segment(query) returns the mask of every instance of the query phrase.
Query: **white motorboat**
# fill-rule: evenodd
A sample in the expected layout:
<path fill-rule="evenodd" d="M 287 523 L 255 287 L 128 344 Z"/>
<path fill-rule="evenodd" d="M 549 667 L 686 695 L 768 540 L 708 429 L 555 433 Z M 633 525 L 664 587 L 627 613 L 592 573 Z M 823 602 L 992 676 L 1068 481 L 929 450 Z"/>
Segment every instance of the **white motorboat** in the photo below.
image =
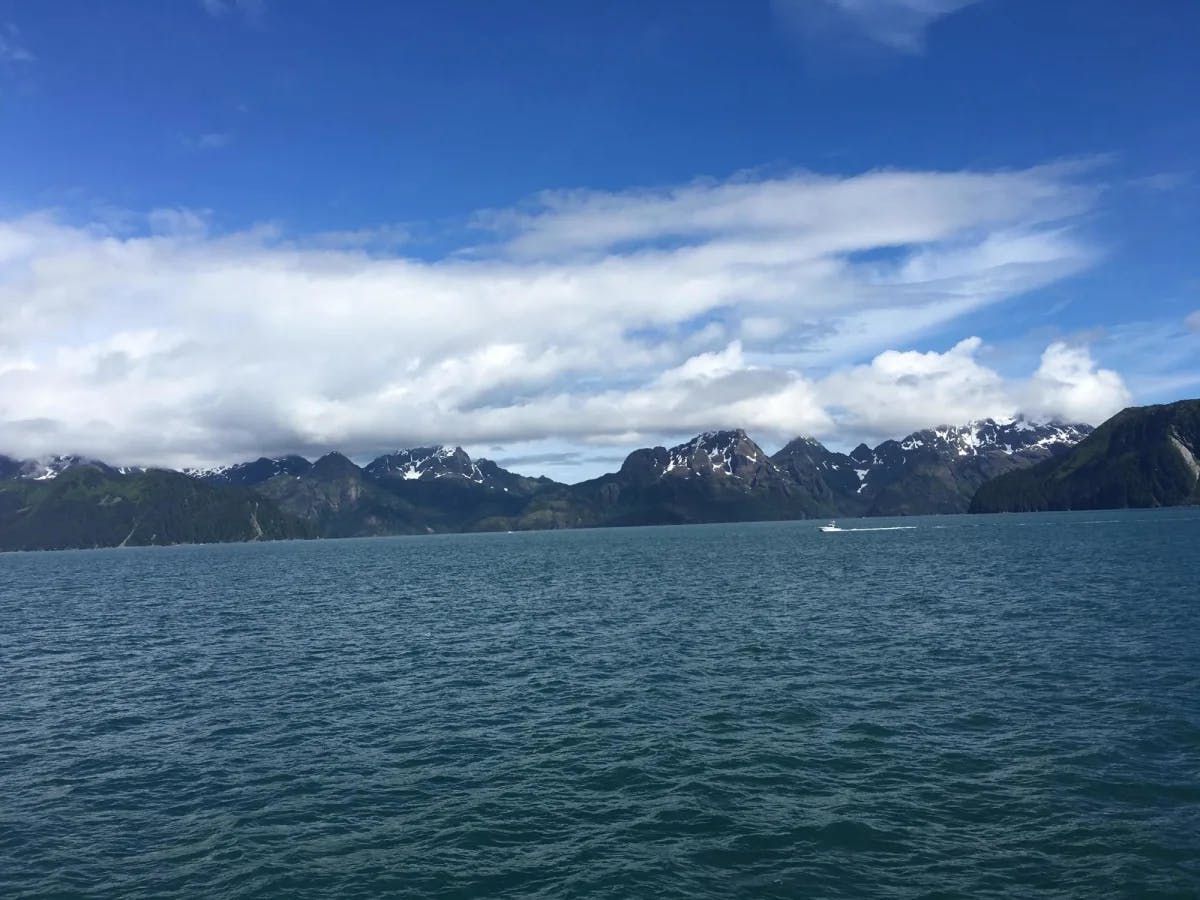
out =
<path fill-rule="evenodd" d="M 820 530 L 823 532 L 840 532 L 845 530 L 838 526 L 835 521 L 831 521 L 829 524 L 820 526 Z"/>

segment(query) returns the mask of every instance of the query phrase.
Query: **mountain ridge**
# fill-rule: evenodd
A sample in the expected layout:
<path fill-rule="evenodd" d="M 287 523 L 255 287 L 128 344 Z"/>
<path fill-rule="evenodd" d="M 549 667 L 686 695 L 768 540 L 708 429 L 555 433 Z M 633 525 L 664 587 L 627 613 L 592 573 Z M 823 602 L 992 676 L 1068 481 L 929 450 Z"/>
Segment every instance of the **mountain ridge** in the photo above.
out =
<path fill-rule="evenodd" d="M 396 449 L 361 465 L 334 450 L 313 461 L 294 455 L 172 473 L 215 489 L 237 489 L 266 501 L 288 523 L 300 522 L 314 536 L 337 537 L 460 531 L 515 530 L 784 519 L 858 515 L 901 515 L 966 511 L 977 488 L 990 477 L 1043 461 L 1070 448 L 1091 430 L 1089 426 L 988 419 L 957 426 L 939 425 L 870 447 L 863 443 L 848 454 L 829 449 L 811 436 L 798 437 L 770 455 L 741 428 L 706 431 L 676 445 L 637 448 L 628 454 L 617 471 L 570 485 L 514 473 L 485 458 L 473 459 L 462 447 L 441 445 Z M 0 484 L 50 484 L 82 467 L 105 473 L 105 477 L 146 476 L 146 469 L 116 469 L 82 457 L 56 457 L 34 462 L 0 457 Z M 231 521 L 229 534 L 247 535 Z"/>

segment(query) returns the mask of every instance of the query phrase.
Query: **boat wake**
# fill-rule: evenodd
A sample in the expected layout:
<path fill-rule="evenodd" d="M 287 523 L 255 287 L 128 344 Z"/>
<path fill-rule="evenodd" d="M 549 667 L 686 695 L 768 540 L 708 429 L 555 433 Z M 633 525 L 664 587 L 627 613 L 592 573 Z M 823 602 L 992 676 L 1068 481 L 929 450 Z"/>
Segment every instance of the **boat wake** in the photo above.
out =
<path fill-rule="evenodd" d="M 837 525 L 835 521 L 820 527 L 820 531 L 825 533 L 844 532 L 890 531 L 897 530 L 909 530 L 914 529 L 918 526 L 879 526 L 852 528 L 843 528 Z"/>
<path fill-rule="evenodd" d="M 848 528 L 838 528 L 833 530 L 841 532 L 858 532 L 881 531 L 906 530 L 911 530 L 917 528 L 917 526 L 876 526 L 874 527 Z"/>

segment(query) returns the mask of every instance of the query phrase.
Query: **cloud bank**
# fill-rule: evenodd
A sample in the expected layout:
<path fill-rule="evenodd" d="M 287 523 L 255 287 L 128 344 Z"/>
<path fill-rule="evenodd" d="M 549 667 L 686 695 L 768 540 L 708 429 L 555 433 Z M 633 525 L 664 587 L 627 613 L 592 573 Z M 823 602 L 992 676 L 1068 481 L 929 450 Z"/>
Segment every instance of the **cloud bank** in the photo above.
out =
<path fill-rule="evenodd" d="M 0 223 L 0 451 L 27 455 L 79 451 L 116 461 L 184 465 L 288 452 L 320 453 L 335 447 L 358 456 L 434 441 L 483 446 L 622 446 L 718 426 L 742 425 L 767 441 L 810 432 L 836 441 L 890 435 L 933 423 L 1023 411 L 1097 422 L 1129 399 L 1118 375 L 1097 368 L 1084 348 L 1053 345 L 1027 380 L 1007 380 L 978 361 L 982 342 L 973 337 L 941 353 L 895 352 L 969 314 L 1064 278 L 1097 259 L 1077 225 L 1097 196 L 1070 165 L 997 172 L 873 172 L 849 178 L 799 173 L 772 178 L 742 177 L 637 192 L 546 192 L 518 208 L 480 212 L 459 251 L 434 260 L 405 255 L 394 246 L 355 246 L 354 231 L 330 241 L 289 239 L 272 226 L 214 235 L 196 210 L 157 210 L 133 233 L 98 224 L 75 226 L 45 212 Z"/>

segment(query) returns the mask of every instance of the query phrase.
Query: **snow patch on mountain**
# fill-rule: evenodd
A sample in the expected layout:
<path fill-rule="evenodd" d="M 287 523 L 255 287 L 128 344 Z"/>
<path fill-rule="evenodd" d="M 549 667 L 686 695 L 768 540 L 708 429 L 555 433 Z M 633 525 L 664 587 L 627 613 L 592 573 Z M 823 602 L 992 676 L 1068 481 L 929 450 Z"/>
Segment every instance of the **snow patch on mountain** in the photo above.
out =
<path fill-rule="evenodd" d="M 663 475 L 679 472 L 686 475 L 702 472 L 722 477 L 744 478 L 748 467 L 743 461 L 775 470 L 775 465 L 757 445 L 741 429 L 730 431 L 707 431 L 683 444 L 677 445 L 668 449 Z"/>
<path fill-rule="evenodd" d="M 389 477 L 407 480 L 436 479 L 448 477 L 457 477 L 483 485 L 487 480 L 480 468 L 461 448 L 448 448 L 444 446 L 401 449 L 377 458 L 366 467 L 365 472 L 374 477 Z"/>
<path fill-rule="evenodd" d="M 984 419 L 972 421 L 960 426 L 943 425 L 913 433 L 898 443 L 905 452 L 928 449 L 938 452 L 948 452 L 961 457 L 975 456 L 987 452 L 998 451 L 1010 455 L 1021 451 L 1058 446 L 1073 446 L 1090 433 L 1090 426 L 1074 424 L 1048 423 L 1036 423 L 1020 418 L 1009 420 Z"/>
<path fill-rule="evenodd" d="M 37 481 L 46 481 L 54 479 L 67 470 L 80 465 L 96 464 L 96 461 L 77 455 L 57 455 L 24 461 L 19 478 Z"/>

